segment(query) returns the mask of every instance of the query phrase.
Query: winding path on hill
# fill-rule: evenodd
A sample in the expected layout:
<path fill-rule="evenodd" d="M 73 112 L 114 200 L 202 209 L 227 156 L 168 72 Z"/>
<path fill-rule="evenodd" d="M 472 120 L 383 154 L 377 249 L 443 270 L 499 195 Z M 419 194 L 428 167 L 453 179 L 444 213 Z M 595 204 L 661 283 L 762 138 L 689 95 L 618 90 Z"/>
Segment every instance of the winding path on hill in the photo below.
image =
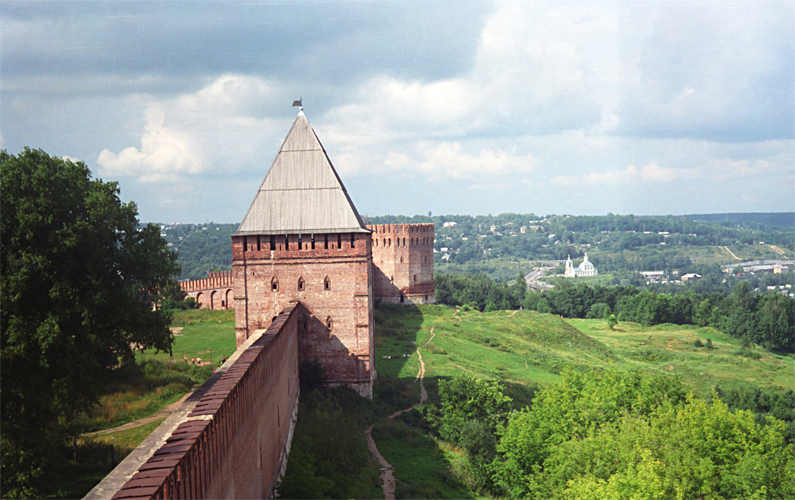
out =
<path fill-rule="evenodd" d="M 382 474 L 381 472 L 382 488 L 385 500 L 395 500 L 395 493 L 396 481 L 393 472 L 394 468 L 380 453 L 372 436 L 372 431 L 376 423 L 372 423 L 365 431 L 368 447 L 381 466 Z M 414 380 L 419 380 L 421 393 L 419 402 L 405 409 L 396 412 L 388 416 L 387 419 L 392 419 L 404 413 L 412 410 L 427 401 L 428 395 L 424 386 L 425 364 L 421 354 L 420 349 L 430 343 L 435 336 L 434 327 L 430 330 L 431 336 L 423 345 L 418 347 L 416 351 L 419 359 L 419 366 L 418 373 Z"/>

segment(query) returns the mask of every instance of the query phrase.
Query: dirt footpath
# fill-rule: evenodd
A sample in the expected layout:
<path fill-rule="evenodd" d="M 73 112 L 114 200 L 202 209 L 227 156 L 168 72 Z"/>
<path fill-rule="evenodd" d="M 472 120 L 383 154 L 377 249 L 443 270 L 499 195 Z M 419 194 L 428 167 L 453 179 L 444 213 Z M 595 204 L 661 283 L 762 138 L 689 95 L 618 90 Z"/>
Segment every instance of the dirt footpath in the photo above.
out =
<path fill-rule="evenodd" d="M 372 436 L 372 430 L 375 423 L 366 429 L 365 433 L 369 449 L 378 461 L 381 466 L 382 471 L 381 475 L 382 485 L 385 500 L 395 500 L 395 494 L 396 482 L 393 472 L 394 468 L 385 459 L 380 453 Z M 403 413 L 410 411 L 427 401 L 428 395 L 423 382 L 425 371 L 425 365 L 420 350 L 422 346 L 419 346 L 416 351 L 419 359 L 419 370 L 416 377 L 419 381 L 421 391 L 420 402 L 413 405 L 407 408 L 396 412 L 387 417 L 387 419 L 392 419 Z M 426 345 L 432 341 L 435 335 L 434 328 L 431 328 L 431 336 L 424 345 Z"/>

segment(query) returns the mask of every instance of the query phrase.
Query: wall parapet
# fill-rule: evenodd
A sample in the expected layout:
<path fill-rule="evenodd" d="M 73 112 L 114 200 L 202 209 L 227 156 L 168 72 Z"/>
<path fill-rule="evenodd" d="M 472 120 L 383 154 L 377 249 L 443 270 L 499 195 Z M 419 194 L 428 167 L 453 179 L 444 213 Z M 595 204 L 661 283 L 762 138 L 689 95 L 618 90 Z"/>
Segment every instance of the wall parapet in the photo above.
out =
<path fill-rule="evenodd" d="M 233 277 L 231 271 L 222 271 L 218 272 L 212 272 L 208 273 L 208 278 L 193 280 L 181 281 L 180 286 L 182 290 L 188 292 L 193 291 L 208 290 L 216 288 L 231 287 L 233 286 Z"/>
<path fill-rule="evenodd" d="M 297 353 L 297 313 L 305 307 L 298 302 L 285 308 L 267 329 L 258 331 L 189 399 L 177 413 L 168 419 L 141 445 L 146 450 L 137 449 L 84 498 L 88 499 L 111 498 L 115 499 L 230 498 L 271 498 L 276 481 L 285 464 L 297 412 L 299 392 Z"/>

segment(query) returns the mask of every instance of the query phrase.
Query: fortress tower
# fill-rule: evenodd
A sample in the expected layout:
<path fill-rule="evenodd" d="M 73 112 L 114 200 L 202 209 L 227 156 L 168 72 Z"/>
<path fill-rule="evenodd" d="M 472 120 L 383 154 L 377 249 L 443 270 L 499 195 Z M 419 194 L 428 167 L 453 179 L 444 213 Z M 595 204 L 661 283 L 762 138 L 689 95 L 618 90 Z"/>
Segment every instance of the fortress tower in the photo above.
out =
<path fill-rule="evenodd" d="M 374 377 L 373 306 L 373 285 L 371 233 L 364 225 L 326 153 L 302 111 L 300 111 L 237 232 L 232 235 L 235 326 L 238 347 L 256 330 L 267 328 L 280 311 L 292 302 L 300 301 L 309 313 L 299 319 L 299 362 L 318 360 L 325 371 L 330 385 L 347 384 L 365 396 L 371 397 Z"/>
<path fill-rule="evenodd" d="M 435 303 L 434 286 L 433 246 L 434 242 L 434 224 L 403 224 L 366 226 L 372 231 L 372 249 L 374 269 L 373 293 L 375 300 L 380 300 L 386 303 L 415 304 Z"/>

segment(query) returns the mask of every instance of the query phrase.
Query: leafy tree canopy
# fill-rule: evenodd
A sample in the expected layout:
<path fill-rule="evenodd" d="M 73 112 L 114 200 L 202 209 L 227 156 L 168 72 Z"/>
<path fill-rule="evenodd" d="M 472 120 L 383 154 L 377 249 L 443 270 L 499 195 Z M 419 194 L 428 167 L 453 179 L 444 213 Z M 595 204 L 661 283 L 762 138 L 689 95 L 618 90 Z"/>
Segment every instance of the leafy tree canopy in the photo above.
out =
<path fill-rule="evenodd" d="M 132 361 L 134 348 L 170 348 L 169 315 L 157 307 L 161 294 L 179 271 L 174 253 L 168 250 L 155 225 L 140 226 L 135 203 L 121 203 L 117 184 L 92 178 L 87 165 L 51 156 L 40 150 L 26 149 L 17 156 L 0 151 L 0 212 L 2 249 L 0 253 L 2 312 L 0 322 L 2 349 L 2 487 L 4 496 L 36 496 L 36 484 L 69 430 L 68 422 L 94 402 L 105 371 L 120 362 Z"/>

